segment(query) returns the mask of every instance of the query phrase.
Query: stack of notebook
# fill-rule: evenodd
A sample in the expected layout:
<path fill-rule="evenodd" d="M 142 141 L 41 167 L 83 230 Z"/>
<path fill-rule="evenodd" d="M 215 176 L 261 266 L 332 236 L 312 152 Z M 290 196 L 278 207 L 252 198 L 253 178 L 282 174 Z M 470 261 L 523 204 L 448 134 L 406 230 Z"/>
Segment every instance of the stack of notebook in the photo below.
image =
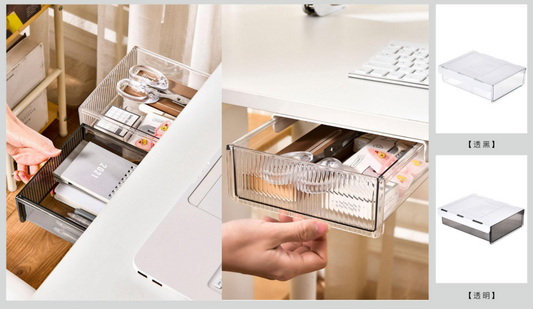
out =
<path fill-rule="evenodd" d="M 76 209 L 81 209 L 96 216 L 110 200 L 137 166 L 137 165 L 91 142 L 83 141 L 72 152 L 56 169 L 53 173 L 54 177 L 59 183 L 55 191 L 55 198 L 67 204 Z"/>

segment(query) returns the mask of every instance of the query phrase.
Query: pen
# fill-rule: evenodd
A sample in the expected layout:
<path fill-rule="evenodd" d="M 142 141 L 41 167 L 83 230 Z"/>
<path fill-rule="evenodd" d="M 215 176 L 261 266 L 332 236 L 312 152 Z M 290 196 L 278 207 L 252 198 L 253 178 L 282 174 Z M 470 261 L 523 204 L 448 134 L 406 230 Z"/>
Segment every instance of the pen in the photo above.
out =
<path fill-rule="evenodd" d="M 82 226 L 87 227 L 92 223 L 88 220 L 82 217 L 81 216 L 74 213 L 68 213 L 68 216 L 75 221 L 76 221 L 82 225 Z"/>

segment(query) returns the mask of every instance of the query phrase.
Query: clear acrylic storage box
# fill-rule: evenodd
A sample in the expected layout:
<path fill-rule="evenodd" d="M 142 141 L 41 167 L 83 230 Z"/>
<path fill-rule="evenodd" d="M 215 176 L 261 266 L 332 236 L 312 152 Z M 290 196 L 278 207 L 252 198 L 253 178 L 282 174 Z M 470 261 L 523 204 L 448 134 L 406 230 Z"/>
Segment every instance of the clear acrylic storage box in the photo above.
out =
<path fill-rule="evenodd" d="M 139 109 L 139 103 L 125 99 L 117 93 L 116 86 L 119 81 L 129 77 L 129 71 L 132 66 L 137 65 L 144 65 L 154 68 L 162 73 L 169 80 L 189 87 L 198 91 L 208 78 L 209 74 L 198 71 L 178 62 L 144 49 L 135 46 L 115 67 L 86 99 L 79 108 L 80 123 L 84 123 L 90 126 L 94 127 L 96 123 L 102 119 L 119 127 L 127 133 L 124 138 L 125 140 L 129 139 L 133 136 L 144 138 L 157 143 L 158 137 L 149 134 L 134 127 L 123 124 L 111 118 L 105 116 L 106 111 L 112 106 L 118 107 L 141 116 L 141 121 L 147 114 Z"/>
<path fill-rule="evenodd" d="M 482 97 L 493 102 L 497 100 L 523 85 L 525 77 L 526 68 L 521 66 L 480 53 L 473 51 L 449 61 L 439 66 L 438 70 L 442 75 L 443 81 L 447 83 Z"/>
<path fill-rule="evenodd" d="M 403 156 L 378 177 L 364 175 L 355 171 L 333 168 L 276 155 L 277 150 L 286 147 L 299 137 L 297 136 L 274 138 L 275 142 L 269 141 L 263 142 L 261 133 L 267 131 L 281 132 L 303 122 L 275 116 L 272 120 L 227 146 L 228 187 L 230 195 L 235 201 L 277 213 L 281 211 L 287 215 L 324 220 L 332 227 L 370 237 L 378 237 L 382 234 L 385 221 L 427 177 L 427 167 L 402 195 L 396 188 L 396 184 L 391 181 L 408 163 L 414 160 L 424 160 L 425 144 L 413 143 Z"/>
<path fill-rule="evenodd" d="M 52 196 L 54 189 L 58 183 L 52 173 L 82 141 L 92 142 L 138 165 L 146 155 L 146 151 L 133 145 L 128 139 L 133 136 L 137 136 L 157 142 L 159 138 L 142 131 L 135 127 L 126 125 L 105 116 L 106 112 L 112 105 L 137 114 L 143 119 L 147 114 L 139 110 L 139 103 L 124 99 L 117 93 L 116 86 L 118 81 L 129 76 L 129 69 L 135 65 L 146 65 L 156 69 L 163 73 L 167 79 L 187 86 L 198 91 L 210 75 L 197 71 L 177 62 L 141 48 L 134 47 L 103 80 L 87 98 L 79 108 L 80 126 L 60 148 L 62 150 L 60 155 L 47 161 L 44 165 L 21 191 L 16 198 L 20 222 L 29 221 L 74 244 L 85 230 L 87 226 L 71 217 L 76 212 L 74 208 L 58 200 Z M 120 127 L 122 131 L 126 133 L 123 138 L 95 127 L 95 124 L 103 120 Z M 178 116 L 174 121 L 180 121 Z"/>
<path fill-rule="evenodd" d="M 524 209 L 493 200 L 479 195 L 472 194 L 461 199 L 441 207 L 437 210 L 442 219 L 443 224 L 488 241 L 492 243 L 522 226 L 524 217 Z"/>

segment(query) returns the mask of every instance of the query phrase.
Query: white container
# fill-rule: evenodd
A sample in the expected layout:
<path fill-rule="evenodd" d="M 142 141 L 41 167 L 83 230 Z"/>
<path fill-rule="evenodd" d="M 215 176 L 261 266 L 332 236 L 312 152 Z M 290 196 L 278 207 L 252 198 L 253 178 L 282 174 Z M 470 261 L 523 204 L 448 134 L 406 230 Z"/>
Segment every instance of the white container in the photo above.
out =
<path fill-rule="evenodd" d="M 48 112 L 47 93 L 45 89 L 41 94 L 24 109 L 17 117 L 26 125 L 37 132 L 39 132 L 45 127 L 48 122 Z"/>
<path fill-rule="evenodd" d="M 12 109 L 45 78 L 46 74 L 45 69 L 44 53 L 43 44 L 32 40 L 29 38 L 25 38 L 6 54 L 6 83 L 7 95 L 6 97 L 8 106 Z M 46 118 L 48 117 L 46 113 Z"/>
<path fill-rule="evenodd" d="M 525 77 L 526 68 L 486 55 L 473 51 L 449 61 L 439 66 L 438 70 L 442 75 L 444 83 L 445 82 L 494 102 L 507 94 L 523 85 Z"/>

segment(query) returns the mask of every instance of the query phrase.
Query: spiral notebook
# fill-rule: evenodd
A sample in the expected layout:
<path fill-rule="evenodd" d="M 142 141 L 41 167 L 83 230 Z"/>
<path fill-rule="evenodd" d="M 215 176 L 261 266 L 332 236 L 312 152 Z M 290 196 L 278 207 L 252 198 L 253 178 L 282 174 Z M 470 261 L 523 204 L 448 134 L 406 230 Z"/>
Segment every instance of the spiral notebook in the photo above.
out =
<path fill-rule="evenodd" d="M 100 200 L 107 203 L 118 190 L 137 166 L 137 165 L 95 144 L 91 142 L 81 144 L 70 154 L 75 156 L 73 159 L 70 155 L 54 172 L 54 176 L 62 182 L 73 186 L 82 191 L 87 193 Z"/>

